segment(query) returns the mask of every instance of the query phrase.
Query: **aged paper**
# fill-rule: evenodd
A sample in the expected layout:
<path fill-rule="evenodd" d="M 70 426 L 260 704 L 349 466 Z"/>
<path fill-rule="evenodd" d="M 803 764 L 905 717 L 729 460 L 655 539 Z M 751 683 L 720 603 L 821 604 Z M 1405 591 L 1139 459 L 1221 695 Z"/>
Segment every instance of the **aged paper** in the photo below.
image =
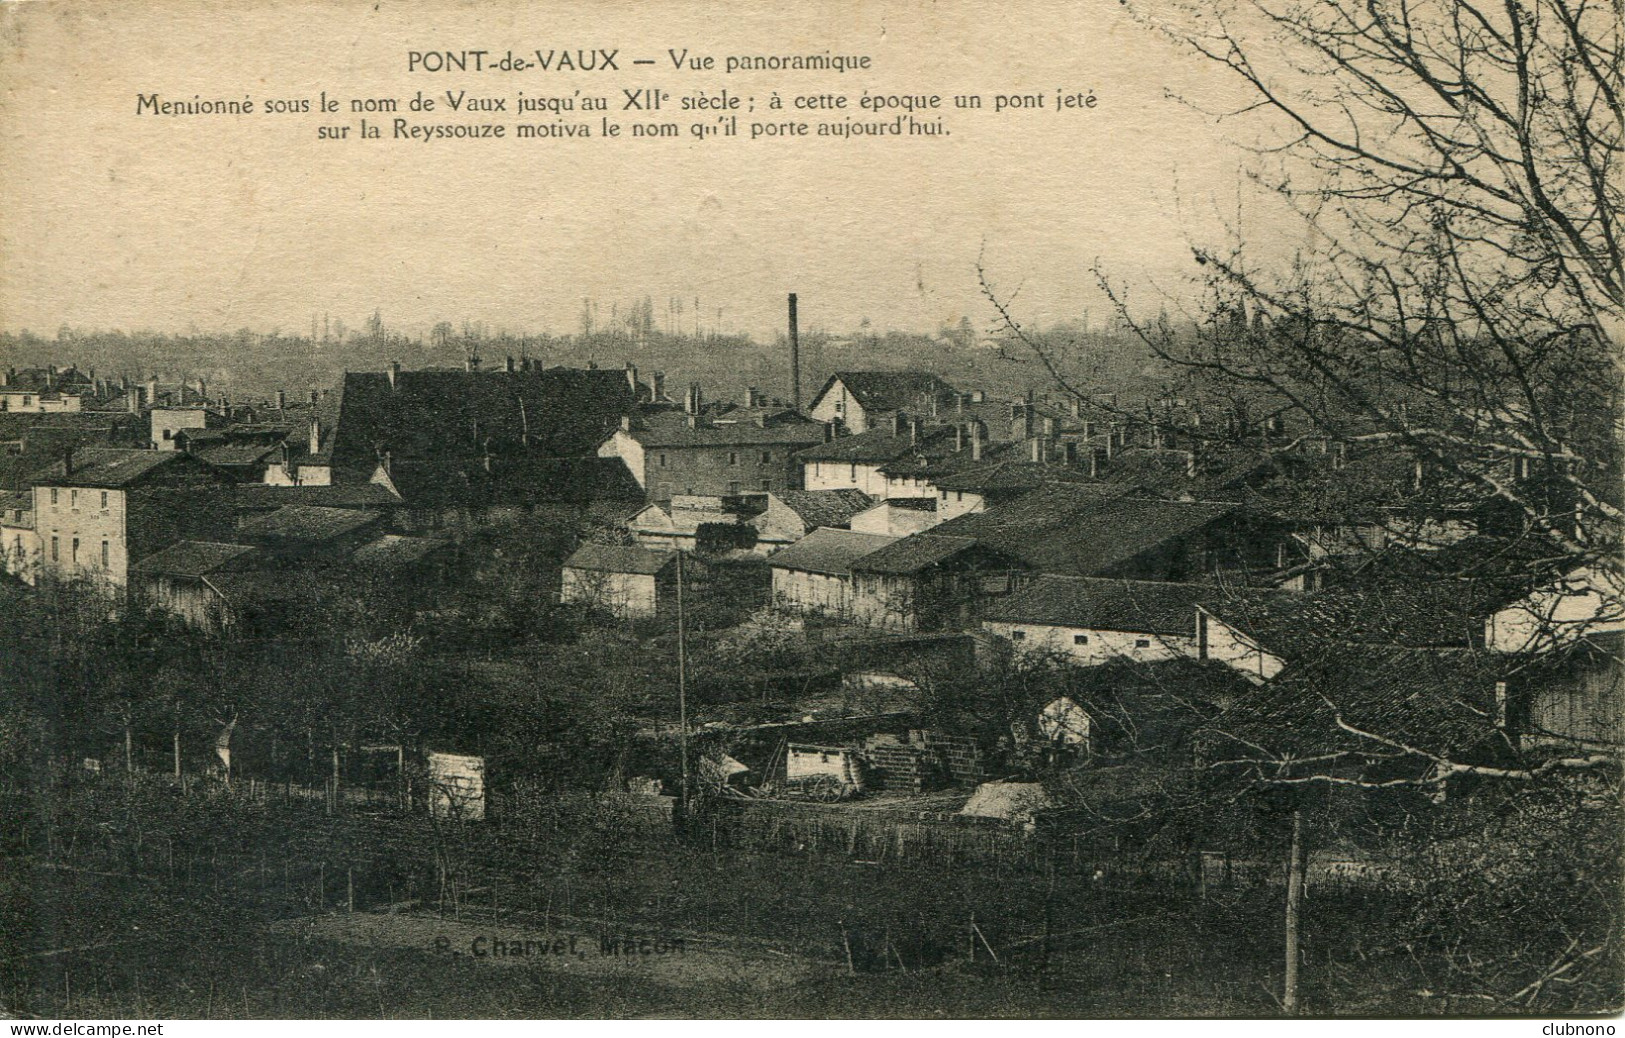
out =
<path fill-rule="evenodd" d="M 0 612 L 1 1014 L 37 1020 L 983 1017 L 1582 1016 L 1620 1011 L 1618 844 L 1619 634 L 1619 18 L 1562 0 L 1304 5 L 1033 0 L 1012 4 L 208 0 L 0 4 Z"/>

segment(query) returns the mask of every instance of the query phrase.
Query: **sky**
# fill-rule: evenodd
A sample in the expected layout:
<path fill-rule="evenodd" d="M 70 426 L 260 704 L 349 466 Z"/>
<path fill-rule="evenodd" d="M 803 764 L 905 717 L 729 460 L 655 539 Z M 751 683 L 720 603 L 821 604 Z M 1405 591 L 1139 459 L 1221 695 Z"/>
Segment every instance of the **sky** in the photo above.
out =
<path fill-rule="evenodd" d="M 308 331 L 312 315 L 331 314 L 353 327 L 376 309 L 388 325 L 420 333 L 439 319 L 519 332 L 575 332 L 585 297 L 610 305 L 652 296 L 662 320 L 670 298 L 681 299 L 690 325 L 698 297 L 703 326 L 770 336 L 783 322 L 784 293 L 798 292 L 804 326 L 843 332 L 867 318 L 876 329 L 932 330 L 963 316 L 982 326 L 991 318 L 978 286 L 978 260 L 1027 322 L 1074 318 L 1107 311 L 1091 270 L 1097 263 L 1153 311 L 1162 292 L 1188 292 L 1191 241 L 1212 241 L 1235 214 L 1245 155 L 1225 136 L 1236 131 L 1168 96 L 1170 92 L 1222 109 L 1241 100 L 1220 71 L 1187 58 L 1131 20 L 1118 0 L 943 6 L 921 2 L 810 3 L 771 11 L 768 4 L 178 3 L 102 4 L 49 0 L 0 7 L 0 328 Z M 885 140 L 692 139 L 686 135 L 697 115 L 670 110 L 683 96 L 754 97 L 756 113 L 739 112 L 741 134 L 751 121 L 878 118 L 863 112 L 765 112 L 766 96 L 863 93 L 941 95 L 950 136 Z M 602 117 L 629 123 L 622 90 L 665 89 L 666 115 L 685 135 L 680 140 L 580 139 L 423 141 L 390 139 L 395 117 L 412 123 L 552 121 L 555 116 L 514 113 L 515 97 L 583 93 L 610 98 L 608 112 L 575 112 L 562 117 L 594 128 Z M 616 50 L 619 68 L 611 73 L 409 71 L 409 54 L 480 50 Z M 828 53 L 871 56 L 867 73 L 673 71 L 667 50 L 714 56 Z M 318 128 L 360 121 L 347 103 L 361 97 L 442 99 L 436 113 L 399 112 L 382 121 L 385 138 L 371 141 L 318 139 Z M 252 116 L 137 114 L 137 96 L 254 100 Z M 325 92 L 347 109 L 331 117 L 263 112 L 265 99 L 310 100 Z M 506 98 L 510 113 L 470 115 L 446 111 L 446 91 Z M 996 94 L 1041 93 L 1045 108 L 993 113 Z M 1095 95 L 1094 109 L 1054 110 L 1056 90 Z M 952 96 L 979 93 L 981 112 L 952 109 Z"/>

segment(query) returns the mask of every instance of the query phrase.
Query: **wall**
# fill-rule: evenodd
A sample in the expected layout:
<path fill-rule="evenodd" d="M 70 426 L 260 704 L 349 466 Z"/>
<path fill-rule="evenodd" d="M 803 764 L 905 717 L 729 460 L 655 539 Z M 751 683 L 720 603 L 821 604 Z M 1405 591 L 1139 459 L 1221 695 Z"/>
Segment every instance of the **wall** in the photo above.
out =
<path fill-rule="evenodd" d="M 578 603 L 605 610 L 618 617 L 625 618 L 653 617 L 657 615 L 658 607 L 655 575 L 611 573 L 567 567 L 562 570 L 561 601 Z"/>
<path fill-rule="evenodd" d="M 1098 665 L 1117 659 L 1128 659 L 1137 662 L 1150 662 L 1181 658 L 1193 658 L 1198 654 L 1196 637 L 1065 626 L 997 621 L 985 621 L 982 626 L 988 632 L 1009 641 L 1018 653 L 1048 653 L 1062 656 L 1081 665 Z M 1019 631 L 1025 636 L 1019 641 L 1013 636 Z M 1082 645 L 1075 640 L 1080 637 L 1086 639 Z"/>
<path fill-rule="evenodd" d="M 877 499 L 885 499 L 888 495 L 888 481 L 881 472 L 878 464 L 824 461 L 802 463 L 802 480 L 807 490 L 858 489 Z"/>
<path fill-rule="evenodd" d="M 866 413 L 857 400 L 849 395 L 844 384 L 837 379 L 809 412 L 809 416 L 820 422 L 841 421 L 848 432 L 855 434 L 867 431 L 870 427 Z"/>
<path fill-rule="evenodd" d="M 1591 634 L 1625 629 L 1625 609 L 1620 590 L 1599 571 L 1588 567 L 1574 572 L 1518 602 L 1493 614 L 1485 623 L 1485 639 L 1487 648 L 1499 652 L 1542 652 Z"/>
<path fill-rule="evenodd" d="M 1266 651 L 1255 641 L 1216 617 L 1198 608 L 1198 658 L 1214 660 L 1228 665 L 1254 682 L 1261 682 L 1275 676 L 1286 665 L 1284 660 Z"/>
<path fill-rule="evenodd" d="M 118 586 L 126 584 L 130 560 L 127 518 L 127 496 L 125 491 L 116 489 L 35 487 L 34 492 L 35 528 L 41 548 L 41 570 L 62 577 L 100 578 Z M 102 544 L 107 544 L 107 563 L 102 563 Z M 78 542 L 77 555 L 74 550 L 75 538 Z"/>
<path fill-rule="evenodd" d="M 791 461 L 792 445 L 774 444 L 694 447 L 682 446 L 653 446 L 644 448 L 644 486 L 651 500 L 665 501 L 676 495 L 726 496 L 799 489 L 800 466 Z"/>
<path fill-rule="evenodd" d="M 178 449 L 173 437 L 175 433 L 182 430 L 203 429 L 208 425 L 208 413 L 202 408 L 173 409 L 169 408 L 154 408 L 150 413 L 150 436 L 152 444 L 159 450 L 172 451 Z"/>
<path fill-rule="evenodd" d="M 82 398 L 78 395 L 62 395 L 54 394 L 43 398 L 39 393 L 13 391 L 0 393 L 0 412 L 19 413 L 48 413 L 79 412 L 82 408 Z"/>
<path fill-rule="evenodd" d="M 881 534 L 895 536 L 906 536 L 925 531 L 943 521 L 938 512 L 893 507 L 885 502 L 854 516 L 850 528 L 855 532 Z"/>
<path fill-rule="evenodd" d="M 940 490 L 937 495 L 937 522 L 943 522 L 964 514 L 984 512 L 986 508 L 985 499 L 973 492 Z"/>
<path fill-rule="evenodd" d="M 205 580 L 176 578 L 166 575 L 137 577 L 131 588 L 147 605 L 167 612 L 181 619 L 190 626 L 202 631 L 217 632 L 235 622 L 232 612 L 218 593 Z"/>
<path fill-rule="evenodd" d="M 772 568 L 772 600 L 776 608 L 791 612 L 814 612 L 843 617 L 851 613 L 851 577 L 815 573 L 779 568 Z"/>
<path fill-rule="evenodd" d="M 598 457 L 619 457 L 636 480 L 647 490 L 648 486 L 645 468 L 644 447 L 628 431 L 619 429 L 597 449 Z"/>

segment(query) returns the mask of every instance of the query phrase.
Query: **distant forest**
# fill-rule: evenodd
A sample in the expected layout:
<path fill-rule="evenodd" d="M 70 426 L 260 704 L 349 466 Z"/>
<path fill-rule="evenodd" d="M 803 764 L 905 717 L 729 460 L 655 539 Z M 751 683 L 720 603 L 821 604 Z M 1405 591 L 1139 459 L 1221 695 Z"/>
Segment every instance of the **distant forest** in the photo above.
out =
<path fill-rule="evenodd" d="M 175 381 L 201 378 L 235 400 L 264 400 L 281 388 L 293 392 L 336 385 L 346 371 L 381 370 L 393 360 L 407 368 L 462 367 L 469 356 L 478 356 L 484 368 L 501 368 L 506 357 L 528 357 L 549 365 L 618 367 L 635 364 L 644 380 L 653 371 L 665 372 L 667 393 L 679 400 L 687 383 L 700 382 L 707 399 L 737 398 L 752 386 L 771 397 L 789 398 L 789 354 L 786 332 L 767 343 L 742 334 L 660 328 L 647 310 L 629 306 L 627 318 L 598 323 L 591 316 L 598 308 L 584 305 L 580 331 L 570 335 L 494 333 L 478 322 L 440 323 L 428 334 L 408 335 L 391 328 L 377 311 L 358 329 L 336 320 L 306 336 L 283 333 L 114 331 L 61 328 L 50 338 L 29 331 L 0 332 L 0 366 L 76 365 L 105 377 Z M 815 328 L 801 331 L 803 400 L 807 403 L 832 371 L 847 369 L 916 369 L 932 371 L 965 390 L 981 389 L 1000 397 L 1053 387 L 1053 379 L 1026 344 L 977 332 L 967 319 L 932 334 L 870 331 L 867 320 L 855 333 L 837 335 Z M 1169 384 L 1175 377 L 1138 338 L 1125 328 L 1091 329 L 1082 321 L 1058 324 L 1039 333 L 1078 384 L 1104 391 L 1134 394 Z"/>

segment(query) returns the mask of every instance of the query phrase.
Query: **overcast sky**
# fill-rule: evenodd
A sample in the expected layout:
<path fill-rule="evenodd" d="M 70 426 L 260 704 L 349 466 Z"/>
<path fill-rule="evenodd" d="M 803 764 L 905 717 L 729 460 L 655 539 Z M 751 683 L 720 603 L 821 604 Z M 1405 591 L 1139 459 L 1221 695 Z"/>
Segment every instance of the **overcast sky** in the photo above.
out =
<path fill-rule="evenodd" d="M 525 331 L 574 332 L 584 296 L 608 306 L 650 294 L 663 317 L 668 298 L 700 299 L 705 324 L 769 335 L 781 325 L 784 292 L 800 293 L 805 324 L 845 332 L 867 316 L 876 327 L 927 330 L 965 314 L 987 323 L 975 280 L 978 252 L 1029 321 L 1105 312 L 1088 270 L 1096 258 L 1125 282 L 1150 278 L 1173 291 L 1190 271 L 1187 237 L 1213 238 L 1219 211 L 1234 214 L 1243 158 L 1213 122 L 1165 96 L 1170 89 L 1223 108 L 1233 85 L 1177 53 L 1126 18 L 1117 0 L 1025 5 L 803 4 L 793 14 L 752 6 L 557 4 L 185 4 L 161 3 L 7 5 L 0 78 L 0 327 L 51 333 L 61 324 L 95 328 L 308 330 L 312 314 L 330 313 L 353 326 L 378 307 L 389 324 L 417 332 L 441 318 Z M 319 142 L 319 125 L 357 124 L 354 115 L 138 116 L 137 94 L 158 92 L 165 100 L 266 98 L 442 97 L 435 114 L 399 113 L 415 123 L 470 120 L 446 111 L 444 91 L 501 96 L 586 92 L 611 97 L 611 119 L 627 122 L 620 91 L 645 85 L 670 91 L 666 116 L 686 128 L 695 117 L 672 108 L 697 89 L 757 97 L 757 111 L 740 119 L 767 121 L 767 93 L 982 93 L 987 109 L 946 113 L 952 137 L 895 141 L 393 141 L 362 142 Z M 599 49 L 618 50 L 619 73 L 409 74 L 409 50 Z M 674 73 L 666 48 L 715 55 L 819 53 L 872 55 L 871 73 Z M 993 94 L 1043 93 L 1042 112 L 994 115 Z M 1056 88 L 1097 96 L 1093 111 L 1054 111 Z M 597 127 L 600 113 L 577 112 L 565 119 Z M 490 121 L 553 121 L 510 112 Z"/>

